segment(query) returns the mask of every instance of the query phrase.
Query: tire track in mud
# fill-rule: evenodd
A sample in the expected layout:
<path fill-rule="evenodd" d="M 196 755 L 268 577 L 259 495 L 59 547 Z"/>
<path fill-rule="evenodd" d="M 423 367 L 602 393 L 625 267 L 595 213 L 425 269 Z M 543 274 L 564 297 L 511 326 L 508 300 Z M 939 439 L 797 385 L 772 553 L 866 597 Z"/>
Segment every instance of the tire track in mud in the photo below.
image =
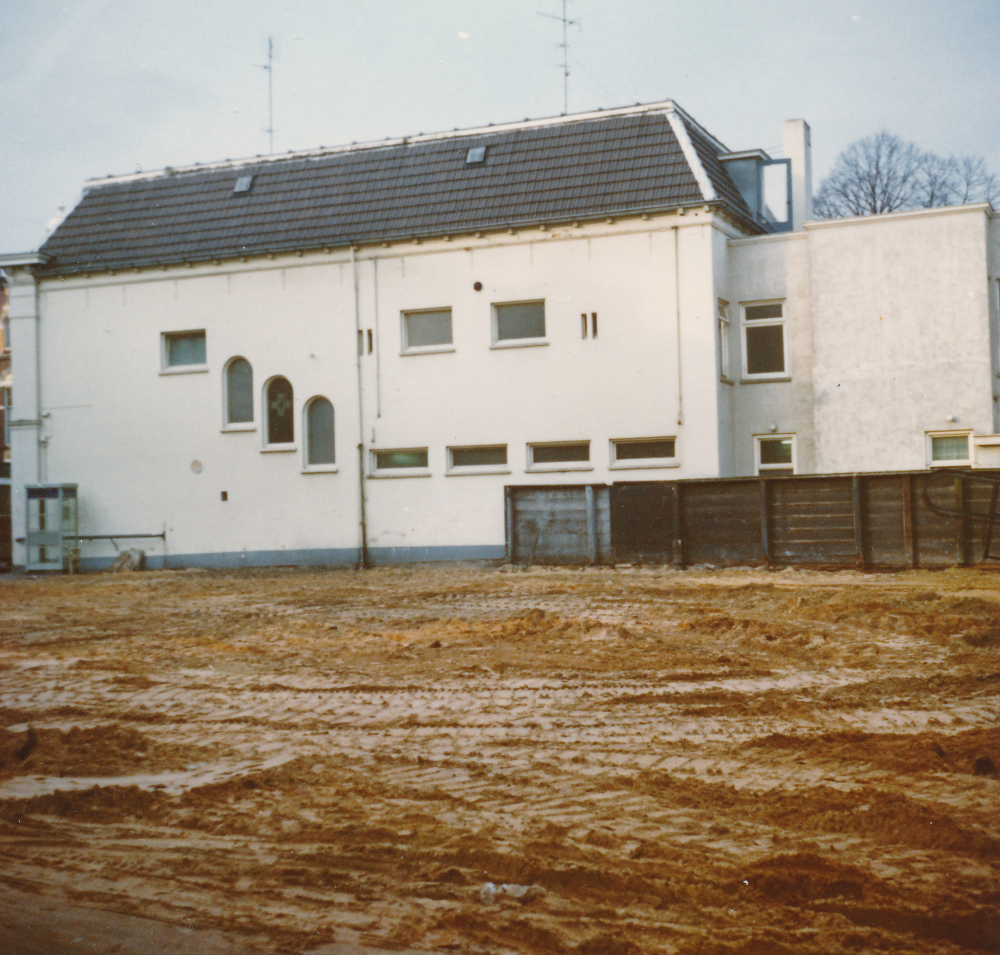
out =
<path fill-rule="evenodd" d="M 1 757 L 19 788 L 15 799 L 0 786 L 0 861 L 5 872 L 50 893 L 90 890 L 97 906 L 140 905 L 170 921 L 197 913 L 204 923 L 270 940 L 275 951 L 315 951 L 318 939 L 503 952 L 989 952 L 997 900 L 996 747 L 999 656 L 993 637 L 1000 592 L 985 573 L 862 575 L 746 571 L 688 572 L 648 569 L 518 572 L 444 568 L 344 573 L 157 574 L 20 582 L 17 619 L 0 627 Z M 71 726 L 100 727 L 124 748 L 99 787 L 50 793 L 99 776 L 85 746 L 65 751 Z M 545 890 L 528 901 L 479 899 L 483 881 L 535 884 Z M 34 754 L 18 759 L 30 724 L 40 739 Z M 149 754 L 134 765 L 139 733 Z"/>

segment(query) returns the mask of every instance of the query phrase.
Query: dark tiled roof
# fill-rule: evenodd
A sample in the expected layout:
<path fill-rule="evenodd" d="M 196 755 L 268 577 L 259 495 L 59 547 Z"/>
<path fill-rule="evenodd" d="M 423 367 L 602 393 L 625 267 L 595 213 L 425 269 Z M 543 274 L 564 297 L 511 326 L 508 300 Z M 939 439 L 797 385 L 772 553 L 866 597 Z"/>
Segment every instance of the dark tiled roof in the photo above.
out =
<path fill-rule="evenodd" d="M 660 112 L 644 112 L 449 138 L 164 175 L 93 186 L 40 250 L 52 258 L 46 271 L 58 273 L 156 265 L 451 234 L 565 220 L 627 215 L 703 202 L 704 198 L 666 116 Z M 717 195 L 751 234 L 760 231 L 721 164 L 711 143 L 692 122 L 687 124 L 689 134 Z M 470 145 L 487 145 L 485 163 L 465 164 Z M 254 175 L 249 192 L 233 194 L 238 176 Z"/>

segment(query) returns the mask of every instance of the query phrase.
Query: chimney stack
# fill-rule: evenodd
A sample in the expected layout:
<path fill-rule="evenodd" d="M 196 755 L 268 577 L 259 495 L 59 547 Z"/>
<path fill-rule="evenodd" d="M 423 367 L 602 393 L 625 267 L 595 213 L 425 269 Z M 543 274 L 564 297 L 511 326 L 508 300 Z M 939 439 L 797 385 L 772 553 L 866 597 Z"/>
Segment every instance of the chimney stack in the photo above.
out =
<path fill-rule="evenodd" d="M 801 231 L 803 222 L 813 219 L 810 127 L 804 119 L 790 119 L 783 123 L 783 149 L 784 157 L 791 160 L 792 192 L 792 231 Z"/>

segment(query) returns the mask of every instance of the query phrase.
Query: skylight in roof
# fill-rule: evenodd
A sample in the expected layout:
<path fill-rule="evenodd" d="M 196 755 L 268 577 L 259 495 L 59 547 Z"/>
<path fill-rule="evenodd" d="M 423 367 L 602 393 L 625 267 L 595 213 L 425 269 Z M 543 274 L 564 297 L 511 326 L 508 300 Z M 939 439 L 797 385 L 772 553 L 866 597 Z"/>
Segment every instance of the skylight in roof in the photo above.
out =
<path fill-rule="evenodd" d="M 249 192 L 253 179 L 253 175 L 246 175 L 238 178 L 233 191 L 234 194 L 244 193 Z"/>
<path fill-rule="evenodd" d="M 469 148 L 466 158 L 466 164 L 474 164 L 483 162 L 485 157 L 486 147 L 484 146 L 478 146 Z"/>

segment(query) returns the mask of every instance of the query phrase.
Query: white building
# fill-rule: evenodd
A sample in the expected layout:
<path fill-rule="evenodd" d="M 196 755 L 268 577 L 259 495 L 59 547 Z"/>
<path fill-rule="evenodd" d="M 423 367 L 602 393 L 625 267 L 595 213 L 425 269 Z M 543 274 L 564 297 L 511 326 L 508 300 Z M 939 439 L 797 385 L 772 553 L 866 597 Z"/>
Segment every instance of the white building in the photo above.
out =
<path fill-rule="evenodd" d="M 757 150 L 732 153 L 673 104 L 667 103 L 96 181 L 38 254 L 0 257 L 9 278 L 17 402 L 12 426 L 15 537 L 24 535 L 24 484 L 76 483 L 81 535 L 165 533 L 145 546 L 151 565 L 354 563 L 364 547 L 374 561 L 504 557 L 506 485 L 599 484 L 736 475 L 918 469 L 939 463 L 1000 464 L 997 412 L 1000 224 L 988 204 L 812 223 L 809 127 L 800 119 L 785 123 L 784 161 Z M 116 554 L 109 540 L 83 543 L 83 566 L 103 566 Z M 15 546 L 15 565 L 27 561 L 24 544 Z"/>

